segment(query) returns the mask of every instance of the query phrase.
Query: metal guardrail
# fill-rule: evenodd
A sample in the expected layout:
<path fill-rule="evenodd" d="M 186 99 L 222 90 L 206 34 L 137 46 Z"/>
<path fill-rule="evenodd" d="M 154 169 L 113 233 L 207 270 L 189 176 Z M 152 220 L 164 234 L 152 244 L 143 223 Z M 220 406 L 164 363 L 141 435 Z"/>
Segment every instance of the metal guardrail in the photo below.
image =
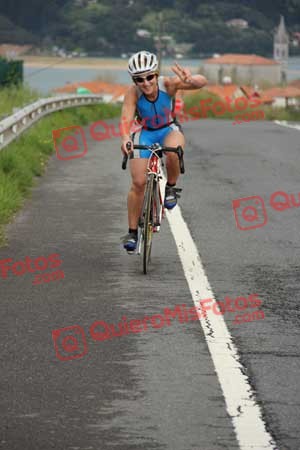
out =
<path fill-rule="evenodd" d="M 0 121 L 0 150 L 1 150 L 36 122 L 46 115 L 59 110 L 71 107 L 96 103 L 105 101 L 102 95 L 89 95 L 87 94 L 81 95 L 69 94 L 71 95 L 58 96 L 41 99 L 25 107 L 8 117 Z"/>

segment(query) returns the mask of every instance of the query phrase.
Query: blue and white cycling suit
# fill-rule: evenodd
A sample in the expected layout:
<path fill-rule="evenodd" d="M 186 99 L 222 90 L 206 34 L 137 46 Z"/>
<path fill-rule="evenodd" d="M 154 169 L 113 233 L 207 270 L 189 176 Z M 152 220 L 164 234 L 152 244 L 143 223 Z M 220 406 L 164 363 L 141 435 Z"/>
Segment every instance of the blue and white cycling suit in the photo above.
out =
<path fill-rule="evenodd" d="M 181 126 L 176 122 L 176 118 L 172 117 L 172 113 L 174 109 L 174 97 L 172 97 L 167 93 L 163 81 L 164 77 L 160 76 L 158 79 L 158 94 L 155 101 L 148 100 L 138 86 L 136 86 L 138 94 L 137 108 L 137 112 L 139 119 L 142 123 L 142 129 L 137 132 L 133 133 L 132 137 L 134 144 L 149 145 L 156 143 L 163 144 L 165 138 L 170 132 L 174 130 L 183 132 Z M 135 150 L 130 154 L 130 158 L 149 158 L 151 154 L 151 150 Z"/>

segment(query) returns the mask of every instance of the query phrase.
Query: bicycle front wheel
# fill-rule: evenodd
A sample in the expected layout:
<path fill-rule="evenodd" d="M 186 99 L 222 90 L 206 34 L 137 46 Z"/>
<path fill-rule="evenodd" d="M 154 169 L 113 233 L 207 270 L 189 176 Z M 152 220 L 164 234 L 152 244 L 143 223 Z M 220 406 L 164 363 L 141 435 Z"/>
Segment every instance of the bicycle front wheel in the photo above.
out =
<path fill-rule="evenodd" d="M 143 254 L 143 271 L 146 275 L 149 265 L 151 252 L 153 231 L 153 198 L 154 174 L 150 174 L 148 179 L 145 196 L 146 202 L 145 200 L 144 219 L 144 231 Z"/>

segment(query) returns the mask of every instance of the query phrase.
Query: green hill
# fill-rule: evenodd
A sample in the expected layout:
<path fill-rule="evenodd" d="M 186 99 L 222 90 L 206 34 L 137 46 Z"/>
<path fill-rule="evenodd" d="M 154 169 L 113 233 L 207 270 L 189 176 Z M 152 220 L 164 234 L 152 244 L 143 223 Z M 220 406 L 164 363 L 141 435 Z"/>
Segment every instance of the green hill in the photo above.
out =
<path fill-rule="evenodd" d="M 0 42 L 28 43 L 28 39 L 34 41 L 38 41 L 40 45 L 48 47 L 55 45 L 65 48 L 70 51 L 80 50 L 100 55 L 119 55 L 124 52 L 133 52 L 141 48 L 155 50 L 154 36 L 160 27 L 161 34 L 170 36 L 165 42 L 166 51 L 171 55 L 177 45 L 188 44 L 189 54 L 193 55 L 231 52 L 244 53 L 256 53 L 267 56 L 272 55 L 274 29 L 279 24 L 280 14 L 284 15 L 288 31 L 300 31 L 300 0 L 217 0 L 213 2 L 206 0 L 198 2 L 194 0 L 125 0 L 46 0 L 11 0 L 0 6 Z M 245 19 L 249 26 L 245 30 L 228 27 L 225 22 L 235 18 Z M 136 32 L 139 29 L 146 29 L 151 33 L 150 37 L 139 37 Z M 292 47 L 291 53 L 300 54 L 300 48 Z M 161 25 L 158 19 L 158 11 L 162 14 Z M 7 24 L 13 22 L 13 27 Z"/>
<path fill-rule="evenodd" d="M 22 44 L 37 43 L 37 37 L 23 28 L 15 25 L 12 21 L 5 16 L 0 15 L 0 43 Z"/>

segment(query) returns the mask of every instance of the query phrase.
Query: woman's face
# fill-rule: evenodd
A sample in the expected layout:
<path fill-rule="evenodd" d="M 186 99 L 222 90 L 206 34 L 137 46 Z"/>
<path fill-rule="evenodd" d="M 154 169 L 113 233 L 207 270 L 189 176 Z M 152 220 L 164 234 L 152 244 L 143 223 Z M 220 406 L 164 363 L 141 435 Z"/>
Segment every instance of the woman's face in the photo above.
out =
<path fill-rule="evenodd" d="M 155 93 L 157 84 L 157 74 L 149 74 L 145 76 L 140 76 L 134 77 L 134 80 L 137 85 L 142 91 L 144 93 L 148 95 Z"/>

